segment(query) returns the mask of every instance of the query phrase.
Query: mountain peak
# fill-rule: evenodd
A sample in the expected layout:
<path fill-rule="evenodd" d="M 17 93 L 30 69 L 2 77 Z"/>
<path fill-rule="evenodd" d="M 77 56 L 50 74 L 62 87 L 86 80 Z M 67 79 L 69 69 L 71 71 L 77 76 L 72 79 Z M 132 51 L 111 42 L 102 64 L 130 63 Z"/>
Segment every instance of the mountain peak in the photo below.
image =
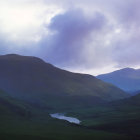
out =
<path fill-rule="evenodd" d="M 140 69 L 129 68 L 126 68 L 122 69 L 109 73 L 101 75 L 99 75 L 96 77 L 104 81 L 112 84 L 120 88 L 125 91 L 130 92 L 135 93 L 135 92 L 140 90 Z"/>
<path fill-rule="evenodd" d="M 15 57 L 20 56 L 22 55 L 16 54 L 5 54 L 7 55 L 2 55 L 4 56 Z"/>
<path fill-rule="evenodd" d="M 125 92 L 114 86 L 103 82 L 102 81 L 95 78 L 95 77 L 83 74 L 78 74 L 66 71 L 53 66 L 53 65 L 46 63 L 42 60 L 40 58 L 29 56 L 24 56 L 13 54 L 10 54 L 6 55 L 0 56 L 0 67 L 1 65 L 0 74 L 0 89 L 2 89 L 12 95 L 21 98 L 25 97 L 23 98 L 26 100 L 30 100 L 43 105 L 51 105 L 53 100 L 55 99 L 55 101 L 59 104 L 64 103 L 65 101 L 70 103 L 70 104 L 74 102 L 77 106 L 77 102 L 81 103 L 85 102 L 86 104 L 90 102 L 92 104 L 96 102 L 108 101 L 120 99 L 128 97 L 128 96 Z M 83 102 L 80 101 L 82 100 Z"/>
<path fill-rule="evenodd" d="M 39 62 L 43 63 L 41 62 L 45 63 L 43 60 L 37 57 L 31 56 L 24 56 L 16 54 L 7 54 L 5 55 L 0 55 L 0 61 L 1 59 L 4 60 L 10 60 L 14 61 L 12 60 L 19 61 L 31 61 L 38 62 L 41 63 Z"/>
<path fill-rule="evenodd" d="M 134 71 L 136 69 L 133 68 L 128 67 L 124 68 L 119 70 L 120 71 Z"/>

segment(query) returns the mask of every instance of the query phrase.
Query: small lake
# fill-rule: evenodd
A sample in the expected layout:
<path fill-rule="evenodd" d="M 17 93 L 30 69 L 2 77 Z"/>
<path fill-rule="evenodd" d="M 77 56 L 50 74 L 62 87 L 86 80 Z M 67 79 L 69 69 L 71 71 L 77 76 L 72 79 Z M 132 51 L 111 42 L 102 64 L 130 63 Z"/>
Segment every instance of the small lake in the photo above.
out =
<path fill-rule="evenodd" d="M 72 117 L 68 117 L 61 113 L 54 113 L 56 114 L 51 114 L 49 115 L 53 118 L 56 118 L 61 120 L 65 120 L 71 123 L 80 124 L 80 120 L 79 120 L 76 118 Z"/>

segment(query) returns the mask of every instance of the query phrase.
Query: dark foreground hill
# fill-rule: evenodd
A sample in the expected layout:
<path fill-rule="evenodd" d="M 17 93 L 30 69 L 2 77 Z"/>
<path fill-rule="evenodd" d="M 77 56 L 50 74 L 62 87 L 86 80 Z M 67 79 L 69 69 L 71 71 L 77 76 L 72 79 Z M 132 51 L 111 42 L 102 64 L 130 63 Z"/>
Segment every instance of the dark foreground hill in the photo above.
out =
<path fill-rule="evenodd" d="M 125 68 L 125 69 L 118 70 L 110 73 L 97 76 L 97 78 L 98 78 L 104 81 L 112 84 L 118 87 L 127 92 L 133 93 L 135 93 L 133 94 L 138 93 L 136 92 L 140 90 L 140 69 Z"/>
<path fill-rule="evenodd" d="M 9 96 L 6 92 L 0 91 L 0 139 L 3 140 L 29 140 L 27 139 L 34 140 L 86 140 L 92 140 L 90 139 L 99 140 L 109 139 L 112 140 L 118 140 L 122 139 L 124 140 L 128 140 L 128 136 L 126 136 L 122 134 L 116 134 L 111 132 L 107 132 L 89 129 L 83 126 L 75 125 L 76 124 L 71 124 L 65 121 L 61 121 L 54 119 L 49 116 L 49 112 L 47 112 L 47 110 L 41 108 L 37 108 L 36 106 L 29 104 L 20 100 L 9 97 Z"/>
<path fill-rule="evenodd" d="M 14 115 L 21 116 L 26 116 L 28 114 L 26 108 L 25 104 L 22 103 L 22 102 L 15 99 L 11 97 L 5 92 L 1 90 L 0 91 L 0 118 L 3 117 L 9 117 L 9 115 L 12 116 L 16 116 Z"/>
<path fill-rule="evenodd" d="M 12 54 L 0 56 L 0 88 L 8 93 L 13 97 L 15 97 L 37 104 L 44 106 L 50 107 L 60 107 L 65 106 L 69 107 L 73 105 L 76 106 L 86 105 L 90 105 L 101 102 L 114 100 L 121 99 L 128 97 L 128 95 L 124 92 L 118 88 L 110 84 L 101 81 L 90 75 L 73 73 L 57 68 L 52 65 L 47 63 L 40 59 L 35 57 L 23 56 Z"/>
<path fill-rule="evenodd" d="M 110 105 L 99 106 L 87 108 L 76 109 L 69 111 L 67 111 L 67 115 L 74 116 L 78 117 L 81 121 L 81 125 L 77 125 L 51 118 L 49 114 L 49 110 L 43 108 L 39 108 L 32 104 L 10 97 L 6 92 L 0 91 L 0 138 L 4 140 L 24 140 L 28 139 L 33 140 L 61 140 L 65 139 L 70 140 L 85 140 L 83 139 L 92 140 L 90 139 L 98 140 L 102 140 L 106 139 L 113 140 L 139 140 L 140 136 L 139 134 L 140 130 L 140 120 L 139 122 L 140 114 L 140 108 L 138 104 L 139 102 L 139 95 L 134 97 L 110 103 Z"/>
<path fill-rule="evenodd" d="M 134 96 L 129 98 L 111 102 L 107 105 L 101 106 L 92 107 L 88 109 L 75 110 L 75 111 L 69 113 L 71 116 L 72 114 L 82 120 L 82 124 L 89 127 L 93 129 L 105 131 L 124 134 L 128 135 L 133 140 L 139 140 L 140 138 L 140 94 Z"/>

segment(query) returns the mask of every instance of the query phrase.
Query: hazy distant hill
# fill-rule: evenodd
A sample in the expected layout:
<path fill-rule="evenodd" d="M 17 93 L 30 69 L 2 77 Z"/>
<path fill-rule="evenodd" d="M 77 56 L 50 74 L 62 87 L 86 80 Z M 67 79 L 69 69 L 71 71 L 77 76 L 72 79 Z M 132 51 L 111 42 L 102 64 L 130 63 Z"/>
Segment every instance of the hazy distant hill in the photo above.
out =
<path fill-rule="evenodd" d="M 97 78 L 109 83 L 110 83 L 128 92 L 130 92 L 134 93 L 140 90 L 140 69 L 125 68 L 125 69 L 118 70 L 111 73 L 101 75 L 97 76 Z"/>
<path fill-rule="evenodd" d="M 44 105 L 55 106 L 67 105 L 72 106 L 70 105 L 86 104 L 90 104 L 98 102 L 102 102 L 102 100 L 115 100 L 124 98 L 128 96 L 127 94 L 118 88 L 110 84 L 105 83 L 99 80 L 92 76 L 84 74 L 79 74 L 73 73 L 57 68 L 50 64 L 46 63 L 42 60 L 38 58 L 34 57 L 16 55 L 11 53 L 10 55 L 6 55 L 0 56 L 0 89 L 1 89 L 7 92 L 11 95 L 18 98 L 28 100 L 28 101 Z"/>

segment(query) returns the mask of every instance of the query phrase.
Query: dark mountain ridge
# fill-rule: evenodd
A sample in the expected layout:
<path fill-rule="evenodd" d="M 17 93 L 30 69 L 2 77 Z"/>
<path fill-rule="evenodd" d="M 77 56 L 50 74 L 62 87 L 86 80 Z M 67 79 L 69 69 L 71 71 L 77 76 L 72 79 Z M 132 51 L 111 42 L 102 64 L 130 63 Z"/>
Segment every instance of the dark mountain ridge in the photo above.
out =
<path fill-rule="evenodd" d="M 55 67 L 53 65 L 49 64 L 38 58 L 29 56 L 24 56 L 12 54 L 4 55 L 0 56 L 0 89 L 6 91 L 11 96 L 37 103 L 39 104 L 53 106 L 61 106 L 73 104 L 77 105 L 80 104 L 92 104 L 98 102 L 114 100 L 121 99 L 128 97 L 128 96 L 125 92 L 114 86 L 103 82 L 90 75 L 85 74 L 81 74 L 69 72 Z"/>

